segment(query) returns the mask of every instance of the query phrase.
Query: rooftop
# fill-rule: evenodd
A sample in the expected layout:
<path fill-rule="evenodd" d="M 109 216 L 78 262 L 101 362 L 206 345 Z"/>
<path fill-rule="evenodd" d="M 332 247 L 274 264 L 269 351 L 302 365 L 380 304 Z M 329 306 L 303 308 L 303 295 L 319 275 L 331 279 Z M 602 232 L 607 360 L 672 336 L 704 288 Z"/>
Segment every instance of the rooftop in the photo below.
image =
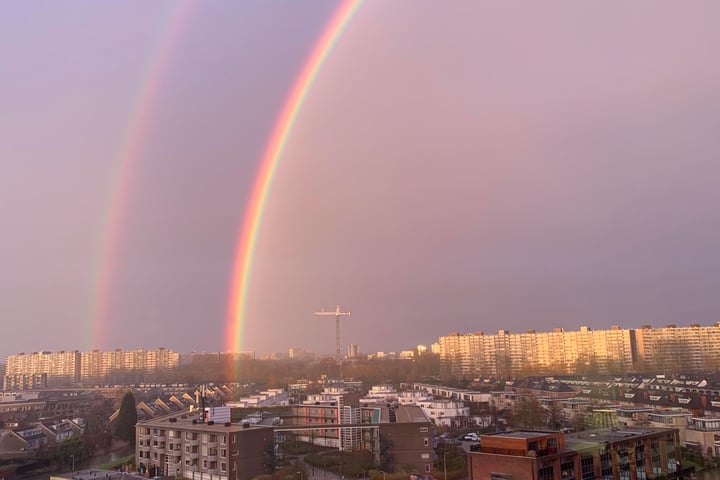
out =
<path fill-rule="evenodd" d="M 525 439 L 546 437 L 548 434 L 558 433 L 556 432 L 536 431 L 522 430 L 516 431 L 501 432 L 490 434 L 488 435 L 497 438 L 520 438 Z"/>
<path fill-rule="evenodd" d="M 195 415 L 186 412 L 181 414 L 172 414 L 143 421 L 138 422 L 138 426 L 148 427 L 169 428 L 176 428 L 191 431 L 217 433 L 235 432 L 253 429 L 268 428 L 261 425 L 255 426 L 255 425 L 236 423 L 221 423 L 209 422 L 205 423 L 198 421 Z"/>
<path fill-rule="evenodd" d="M 676 429 L 671 428 L 649 427 L 624 427 L 620 428 L 604 428 L 566 434 L 565 437 L 566 447 L 576 449 L 583 445 L 593 445 L 609 443 L 614 443 L 625 439 L 640 438 L 644 436 L 653 434 L 674 432 Z"/>

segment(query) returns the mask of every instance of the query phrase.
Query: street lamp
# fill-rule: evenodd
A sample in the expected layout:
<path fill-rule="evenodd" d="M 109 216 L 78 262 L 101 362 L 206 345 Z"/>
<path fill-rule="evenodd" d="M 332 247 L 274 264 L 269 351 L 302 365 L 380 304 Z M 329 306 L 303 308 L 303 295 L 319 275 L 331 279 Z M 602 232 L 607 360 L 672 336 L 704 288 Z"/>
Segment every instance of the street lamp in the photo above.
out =
<path fill-rule="evenodd" d="M 72 467 L 71 471 L 74 472 L 75 460 L 74 454 L 71 454 L 72 466 Z"/>
<path fill-rule="evenodd" d="M 303 473 L 304 472 L 300 471 L 295 472 L 300 475 L 300 480 L 303 480 Z"/>
<path fill-rule="evenodd" d="M 444 471 L 444 480 L 447 480 L 447 470 L 446 459 L 447 451 L 443 452 L 443 457 L 444 463 L 443 461 Z"/>

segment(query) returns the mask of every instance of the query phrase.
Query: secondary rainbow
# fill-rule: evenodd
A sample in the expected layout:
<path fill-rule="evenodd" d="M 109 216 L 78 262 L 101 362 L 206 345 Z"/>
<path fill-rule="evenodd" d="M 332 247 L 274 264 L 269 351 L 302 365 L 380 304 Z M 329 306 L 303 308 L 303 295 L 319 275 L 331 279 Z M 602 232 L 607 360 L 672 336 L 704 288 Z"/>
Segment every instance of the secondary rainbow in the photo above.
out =
<path fill-rule="evenodd" d="M 97 348 L 109 336 L 105 330 L 110 322 L 109 313 L 111 305 L 112 281 L 118 270 L 119 247 L 130 201 L 132 189 L 132 183 L 138 164 L 142 158 L 143 152 L 151 127 L 152 118 L 160 91 L 172 59 L 172 54 L 191 16 L 192 1 L 177 2 L 170 12 L 158 38 L 158 42 L 148 57 L 148 69 L 143 76 L 123 142 L 115 161 L 105 202 L 104 214 L 102 218 L 93 262 L 90 287 L 91 291 L 88 319 L 84 342 L 86 348 Z"/>
<path fill-rule="evenodd" d="M 237 243 L 230 294 L 229 317 L 227 328 L 227 351 L 237 352 L 242 350 L 242 331 L 246 318 L 248 288 L 252 269 L 253 257 L 266 203 L 271 189 L 276 170 L 298 115 L 317 77 L 330 53 L 361 4 L 363 0 L 345 0 L 338 7 L 311 51 L 284 104 L 265 149 L 249 200 Z"/>

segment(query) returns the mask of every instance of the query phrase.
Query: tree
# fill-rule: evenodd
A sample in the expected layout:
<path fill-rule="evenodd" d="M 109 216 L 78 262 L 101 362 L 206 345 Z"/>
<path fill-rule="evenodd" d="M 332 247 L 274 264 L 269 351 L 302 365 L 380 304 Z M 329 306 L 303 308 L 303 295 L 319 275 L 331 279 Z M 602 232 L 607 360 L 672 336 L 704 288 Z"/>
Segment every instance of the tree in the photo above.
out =
<path fill-rule="evenodd" d="M 546 426 L 548 421 L 547 419 L 548 413 L 546 409 L 540 404 L 538 400 L 533 397 L 521 397 L 519 400 L 515 410 L 514 419 L 514 423 L 521 428 L 541 428 Z"/>
<path fill-rule="evenodd" d="M 563 410 L 562 405 L 559 401 L 556 401 L 551 403 L 549 407 L 547 416 L 548 422 L 548 427 L 552 429 L 559 429 L 563 427 L 564 419 L 564 414 Z"/>
<path fill-rule="evenodd" d="M 135 426 L 137 422 L 137 416 L 136 403 L 132 392 L 127 392 L 123 397 L 118 416 L 116 420 L 114 431 L 115 436 L 121 440 L 128 441 L 131 445 L 135 445 Z"/>
<path fill-rule="evenodd" d="M 68 466 L 78 466 L 83 459 L 84 458 L 85 448 L 83 441 L 78 437 L 74 436 L 60 442 L 57 447 L 57 458 L 63 463 Z"/>

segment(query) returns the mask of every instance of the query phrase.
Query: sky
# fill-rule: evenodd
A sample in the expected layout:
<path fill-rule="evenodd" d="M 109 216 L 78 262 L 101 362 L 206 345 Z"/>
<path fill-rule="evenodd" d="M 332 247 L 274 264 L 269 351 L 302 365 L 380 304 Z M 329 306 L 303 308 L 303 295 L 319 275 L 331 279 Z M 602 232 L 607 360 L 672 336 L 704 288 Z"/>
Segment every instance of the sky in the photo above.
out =
<path fill-rule="evenodd" d="M 300 112 L 280 162 L 260 227 L 249 287 L 242 348 L 268 354 L 297 346 L 321 353 L 335 352 L 334 319 L 312 316 L 320 308 L 353 311 L 342 323 L 342 344 L 357 343 L 363 352 L 396 351 L 434 342 L 449 333 L 595 328 L 709 324 L 720 320 L 720 88 L 720 46 L 716 25 L 718 2 L 611 1 L 538 3 L 497 1 L 367 0 L 357 11 L 327 59 Z M 0 314 L 0 356 L 36 351 L 166 347 L 180 352 L 225 350 L 235 245 L 262 154 L 286 98 L 308 56 L 339 3 L 335 1 L 66 2 L 10 0 L 0 16 Z M 123 163 L 130 144 L 133 161 Z"/>

